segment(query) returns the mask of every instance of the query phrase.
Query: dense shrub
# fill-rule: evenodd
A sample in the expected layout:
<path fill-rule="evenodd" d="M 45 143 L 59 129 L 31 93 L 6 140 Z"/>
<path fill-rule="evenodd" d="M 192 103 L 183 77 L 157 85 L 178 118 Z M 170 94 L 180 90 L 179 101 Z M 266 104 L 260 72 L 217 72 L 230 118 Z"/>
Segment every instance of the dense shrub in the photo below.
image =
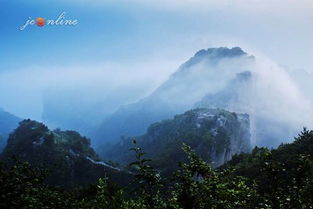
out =
<path fill-rule="evenodd" d="M 233 160 L 219 169 L 212 169 L 208 163 L 196 155 L 187 145 L 183 145 L 183 149 L 189 160 L 180 164 L 178 169 L 172 177 L 168 179 L 162 178 L 158 171 L 151 166 L 151 160 L 146 158 L 143 150 L 138 147 L 131 149 L 135 152 L 136 160 L 130 165 L 133 167 L 132 171 L 135 181 L 133 188 L 119 188 L 112 184 L 108 178 L 99 179 L 98 185 L 76 190 L 65 190 L 43 184 L 45 173 L 41 169 L 33 168 L 30 164 L 18 162 L 8 168 L 4 165 L 0 165 L 0 208 L 34 208 L 83 209 L 87 208 L 98 209 L 229 209 L 243 208 L 304 209 L 313 208 L 313 165 L 312 161 L 313 141 L 313 132 L 305 130 L 296 139 L 294 143 L 282 145 L 277 149 L 271 150 L 264 148 L 255 148 L 251 154 L 243 154 L 234 156 Z"/>

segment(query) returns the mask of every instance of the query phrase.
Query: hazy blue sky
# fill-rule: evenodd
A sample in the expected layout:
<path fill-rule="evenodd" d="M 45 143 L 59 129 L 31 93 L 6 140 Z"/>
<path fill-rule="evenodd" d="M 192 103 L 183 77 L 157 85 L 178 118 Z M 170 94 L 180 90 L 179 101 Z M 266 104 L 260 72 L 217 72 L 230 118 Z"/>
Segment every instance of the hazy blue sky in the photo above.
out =
<path fill-rule="evenodd" d="M 32 0 L 0 0 L 0 89 L 1 99 L 0 106 L 22 117 L 31 117 L 39 119 L 41 114 L 41 94 L 44 89 L 63 86 L 70 84 L 82 87 L 97 83 L 99 88 L 106 88 L 133 82 L 146 88 L 146 93 L 154 88 L 161 82 L 182 63 L 200 49 L 219 46 L 240 46 L 249 53 L 266 56 L 280 65 L 293 69 L 311 71 L 311 62 L 313 58 L 313 3 L 309 0 L 214 0 L 210 1 L 200 0 L 128 0 L 115 1 L 85 0 L 69 0 L 65 1 L 57 0 L 36 1 Z M 19 27 L 30 17 L 34 18 L 39 17 L 54 19 L 62 12 L 66 12 L 66 19 L 75 19 L 79 21 L 78 25 L 70 27 L 43 27 L 31 26 L 20 32 Z"/>

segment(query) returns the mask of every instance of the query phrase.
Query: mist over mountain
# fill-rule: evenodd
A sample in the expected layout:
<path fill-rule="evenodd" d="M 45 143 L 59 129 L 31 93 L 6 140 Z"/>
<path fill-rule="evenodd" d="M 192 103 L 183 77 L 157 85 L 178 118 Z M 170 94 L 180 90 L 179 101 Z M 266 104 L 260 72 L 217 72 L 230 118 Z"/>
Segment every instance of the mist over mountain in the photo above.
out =
<path fill-rule="evenodd" d="M 102 144 L 108 142 L 118 142 L 121 136 L 134 136 L 143 134 L 151 123 L 161 120 L 166 119 L 195 107 L 221 108 L 238 113 L 246 113 L 250 115 L 251 123 L 252 144 L 257 145 L 270 146 L 276 146 L 284 140 L 291 139 L 301 130 L 303 126 L 312 126 L 311 117 L 313 114 L 311 102 L 298 87 L 295 82 L 284 69 L 265 59 L 257 58 L 245 52 L 240 47 L 228 48 L 222 47 L 220 48 L 212 48 L 205 50 L 201 50 L 186 62 L 159 87 L 147 97 L 135 103 L 121 107 L 113 114 L 103 121 L 93 136 L 95 144 Z"/>
<path fill-rule="evenodd" d="M 104 142 L 118 141 L 121 136 L 133 136 L 143 134 L 151 123 L 164 119 L 170 118 L 176 114 L 181 113 L 193 107 L 195 102 L 199 101 L 203 97 L 210 92 L 215 92 L 223 88 L 228 81 L 232 79 L 234 73 L 240 72 L 244 70 L 250 69 L 254 62 L 254 57 L 250 56 L 237 46 L 231 49 L 223 48 L 214 48 L 206 50 L 201 50 L 186 62 L 159 87 L 147 97 L 135 103 L 121 107 L 110 117 L 102 123 L 94 135 L 95 143 L 100 144 Z"/>
<path fill-rule="evenodd" d="M 307 118 L 306 117 L 300 106 L 292 102 L 300 101 L 305 102 L 304 98 L 299 97 L 297 100 L 293 101 L 292 95 L 287 89 L 283 89 L 283 87 L 273 87 L 268 93 L 265 89 L 269 87 L 258 82 L 262 82 L 258 76 L 257 72 L 246 71 L 238 74 L 223 90 L 212 94 L 208 94 L 199 102 L 195 104 L 195 107 L 218 108 L 222 108 L 231 111 L 249 113 L 251 120 L 251 131 L 253 134 L 253 143 L 262 146 L 277 147 L 282 141 L 280 140 L 292 139 L 296 134 L 299 128 L 301 129 L 300 121 L 297 121 L 295 112 L 303 119 Z M 286 104 L 293 112 L 290 112 L 284 109 Z M 309 111 L 309 109 L 303 109 L 303 111 Z M 301 124 L 305 125 L 304 120 Z M 274 85 L 270 83 L 267 85 Z"/>
<path fill-rule="evenodd" d="M 42 100 L 43 104 L 42 116 L 42 121 L 52 128 L 59 128 L 78 131 L 82 134 L 86 135 L 90 135 L 90 132 L 105 118 L 116 111 L 121 104 L 126 104 L 139 98 L 146 93 L 141 87 L 142 84 L 135 85 L 129 81 L 126 81 L 119 85 L 113 82 L 111 83 L 105 82 L 108 76 L 104 73 L 99 73 L 99 75 L 92 75 L 91 78 L 99 76 L 99 80 L 103 79 L 102 82 L 98 81 L 93 84 L 89 81 L 88 85 L 77 83 L 63 87 L 52 87 L 45 89 Z"/>
<path fill-rule="evenodd" d="M 18 125 L 19 121 L 23 120 L 7 112 L 0 108 L 0 153 L 5 146 L 7 142 L 7 139 L 9 135 Z"/>
<path fill-rule="evenodd" d="M 298 86 L 301 90 L 310 100 L 311 101 L 313 101 L 312 87 L 313 73 L 313 72 L 309 70 L 299 69 L 293 69 L 287 68 L 288 72 L 290 75 L 296 82 Z"/>

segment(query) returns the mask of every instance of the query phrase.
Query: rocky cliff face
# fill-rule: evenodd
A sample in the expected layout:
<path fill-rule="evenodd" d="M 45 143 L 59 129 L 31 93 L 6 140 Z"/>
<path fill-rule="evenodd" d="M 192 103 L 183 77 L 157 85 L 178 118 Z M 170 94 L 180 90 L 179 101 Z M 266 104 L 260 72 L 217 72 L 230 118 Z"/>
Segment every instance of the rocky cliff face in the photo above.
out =
<path fill-rule="evenodd" d="M 86 185 L 92 183 L 96 183 L 99 178 L 107 176 L 112 178 L 113 181 L 123 184 L 123 180 L 127 179 L 128 174 L 123 172 L 119 169 L 100 160 L 95 151 L 91 148 L 89 139 L 81 136 L 76 131 L 62 131 L 58 130 L 52 131 L 47 128 L 44 124 L 29 120 L 23 120 L 18 127 L 10 136 L 7 145 L 1 155 L 1 159 L 8 163 L 11 161 L 11 156 L 14 156 L 23 161 L 27 161 L 34 166 L 39 166 L 48 169 L 48 174 L 47 183 L 54 185 L 59 185 L 67 187 L 72 187 L 80 185 Z"/>
<path fill-rule="evenodd" d="M 202 108 L 188 111 L 182 115 L 177 115 L 172 119 L 152 124 L 145 135 L 136 138 L 138 146 L 143 147 L 145 151 L 154 161 L 157 168 L 164 172 L 170 172 L 177 166 L 178 161 L 185 161 L 185 155 L 181 149 L 183 143 L 190 145 L 201 157 L 211 163 L 215 167 L 220 165 L 231 159 L 234 154 L 244 152 L 250 152 L 250 146 L 249 117 L 247 114 L 238 114 L 218 109 L 208 109 Z M 127 164 L 133 160 L 133 153 L 128 149 L 133 146 L 131 142 L 133 138 L 125 138 L 118 144 L 108 149 L 105 156 L 107 159 L 111 159 L 123 164 Z"/>

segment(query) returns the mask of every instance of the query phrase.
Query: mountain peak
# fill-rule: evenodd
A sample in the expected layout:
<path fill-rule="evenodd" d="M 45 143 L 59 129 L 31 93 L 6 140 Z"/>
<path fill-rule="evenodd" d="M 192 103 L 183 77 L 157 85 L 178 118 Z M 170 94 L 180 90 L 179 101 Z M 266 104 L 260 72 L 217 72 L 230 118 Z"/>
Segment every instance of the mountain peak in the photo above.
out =
<path fill-rule="evenodd" d="M 247 55 L 247 53 L 243 51 L 240 47 L 226 48 L 228 47 L 221 47 L 217 48 L 208 48 L 207 50 L 203 49 L 197 52 L 194 56 L 195 57 L 203 57 L 208 56 L 216 58 L 229 58 L 239 56 Z"/>
<path fill-rule="evenodd" d="M 183 71 L 184 71 L 184 69 L 188 68 L 196 64 L 206 60 L 207 61 L 212 64 L 216 64 L 221 60 L 226 59 L 224 58 L 233 59 L 242 57 L 251 58 L 253 59 L 254 57 L 249 55 L 239 47 L 227 48 L 229 47 L 220 47 L 218 48 L 214 48 L 202 49 L 195 53 L 196 54 L 192 57 L 179 68 Z"/>

